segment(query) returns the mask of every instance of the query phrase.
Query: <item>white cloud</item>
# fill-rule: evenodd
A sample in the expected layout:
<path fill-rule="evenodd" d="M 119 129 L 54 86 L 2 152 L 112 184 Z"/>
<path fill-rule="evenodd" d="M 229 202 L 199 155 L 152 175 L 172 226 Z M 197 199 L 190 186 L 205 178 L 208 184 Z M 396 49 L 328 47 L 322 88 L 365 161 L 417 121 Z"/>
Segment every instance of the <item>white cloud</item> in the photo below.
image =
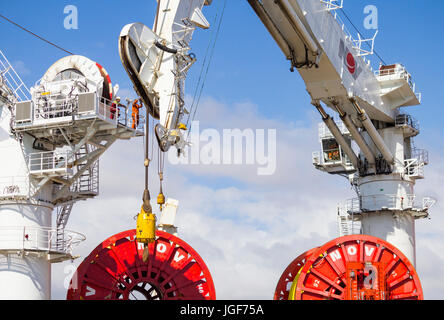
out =
<path fill-rule="evenodd" d="M 126 98 L 130 99 L 131 101 L 138 97 L 137 96 L 137 95 L 133 89 L 125 88 L 119 88 L 119 89 L 116 96 L 119 96 L 121 99 L 121 103 L 126 105 Z"/>
<path fill-rule="evenodd" d="M 21 76 L 26 76 L 31 74 L 31 70 L 27 68 L 24 62 L 19 60 L 12 63 L 13 67 L 20 77 Z"/>

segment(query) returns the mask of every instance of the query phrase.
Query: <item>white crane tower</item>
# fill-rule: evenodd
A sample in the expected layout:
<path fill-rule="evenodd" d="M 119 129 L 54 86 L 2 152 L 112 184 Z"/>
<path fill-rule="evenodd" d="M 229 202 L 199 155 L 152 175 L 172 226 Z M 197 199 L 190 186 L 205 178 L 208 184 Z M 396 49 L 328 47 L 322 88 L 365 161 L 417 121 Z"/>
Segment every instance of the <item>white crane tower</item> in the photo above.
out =
<path fill-rule="evenodd" d="M 391 243 L 401 250 L 415 266 L 415 219 L 428 217 L 428 208 L 435 202 L 430 197 L 417 204 L 413 190 L 416 180 L 424 178 L 423 168 L 428 162 L 427 151 L 414 148 L 413 137 L 419 134 L 418 123 L 400 108 L 421 104 L 421 96 L 417 92 L 411 76 L 402 64 L 381 65 L 375 73 L 366 57 L 373 52 L 374 39 L 354 39 L 340 19 L 337 10 L 342 8 L 342 1 L 332 0 L 248 0 L 250 4 L 291 64 L 292 69 L 297 68 L 305 83 L 313 104 L 321 114 L 323 122 L 319 127 L 319 137 L 322 151 L 313 153 L 313 163 L 316 168 L 331 174 L 345 175 L 355 188 L 358 197 L 339 206 L 338 213 L 341 235 L 361 233 L 378 237 Z M 341 121 L 334 121 L 323 108 L 322 103 L 338 113 Z M 367 42 L 369 49 L 363 46 Z"/>
<path fill-rule="evenodd" d="M 143 117 L 134 125 L 129 104 L 125 106 L 115 100 L 118 86 L 113 87 L 109 75 L 101 65 L 83 56 L 73 55 L 65 57 L 53 64 L 31 90 L 27 89 L 4 55 L 0 51 L 0 148 L 1 152 L 0 171 L 0 299 L 49 299 L 51 291 L 51 263 L 73 259 L 72 247 L 85 239 L 80 233 L 64 230 L 74 203 L 97 196 L 99 191 L 99 157 L 117 140 L 146 135 Z M 150 114 L 159 121 L 155 129 L 161 151 L 167 151 L 173 144 L 180 154 L 186 144 L 182 131 L 187 129 L 180 119 L 189 112 L 185 109 L 184 96 L 185 80 L 189 69 L 196 60 L 189 45 L 194 31 L 197 27 L 208 29 L 209 25 L 201 10 L 204 5 L 210 5 L 212 0 L 196 0 L 166 1 L 158 0 L 158 8 L 153 30 L 140 23 L 129 24 L 123 28 L 119 41 L 119 50 L 123 64 L 147 110 L 146 117 Z M 169 199 L 166 203 L 158 228 L 175 234 L 177 230 L 174 223 L 177 206 L 177 200 Z M 56 209 L 54 225 L 51 213 Z"/>
<path fill-rule="evenodd" d="M 0 58 L 1 81 L 0 120 L 0 150 L 2 156 L 0 162 L 0 299 L 49 299 L 51 291 L 51 263 L 59 262 L 74 258 L 72 248 L 85 238 L 80 233 L 64 230 L 74 203 L 97 196 L 99 192 L 99 158 L 115 141 L 143 135 L 143 120 L 137 128 L 132 128 L 126 106 L 114 104 L 111 100 L 117 89 L 112 87 L 110 78 L 103 67 L 83 56 L 72 55 L 61 59 L 53 64 L 29 92 L 3 54 Z"/>

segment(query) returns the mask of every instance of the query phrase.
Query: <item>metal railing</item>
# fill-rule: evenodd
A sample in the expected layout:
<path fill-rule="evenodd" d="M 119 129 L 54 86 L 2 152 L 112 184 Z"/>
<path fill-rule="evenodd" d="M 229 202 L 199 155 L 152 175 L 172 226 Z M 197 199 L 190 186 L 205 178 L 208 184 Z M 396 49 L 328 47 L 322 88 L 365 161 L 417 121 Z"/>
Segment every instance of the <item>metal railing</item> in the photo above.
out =
<path fill-rule="evenodd" d="M 417 131 L 419 131 L 419 123 L 415 118 L 408 114 L 400 114 L 396 116 L 395 121 L 395 126 L 400 127 L 406 126 L 410 126 L 412 128 Z"/>
<path fill-rule="evenodd" d="M 425 164 L 428 164 L 429 162 L 429 155 L 428 151 L 424 149 L 414 148 L 413 147 L 411 154 L 412 158 L 418 159 L 418 162 Z"/>
<path fill-rule="evenodd" d="M 15 98 L 12 91 L 7 84 L 3 74 L 0 71 L 0 103 L 8 105 L 14 103 L 15 99 Z"/>
<path fill-rule="evenodd" d="M 0 227 L 0 251 L 32 251 L 54 253 L 71 254 L 74 247 L 76 246 L 86 239 L 85 236 L 77 232 L 64 230 L 63 237 L 57 241 L 57 229 L 38 227 L 21 226 L 23 227 Z"/>
<path fill-rule="evenodd" d="M 99 160 L 93 163 L 90 168 L 89 168 L 73 182 L 69 188 L 69 196 L 74 198 L 82 198 L 94 196 L 99 194 Z M 56 194 L 64 188 L 64 184 L 53 184 L 53 193 Z"/>
<path fill-rule="evenodd" d="M 413 81 L 411 74 L 409 73 L 408 72 L 404 66 L 400 64 L 396 64 L 392 66 L 388 66 L 388 68 L 379 68 L 381 69 L 375 71 L 375 75 L 379 77 L 386 77 L 396 79 L 402 79 L 406 80 L 413 92 L 415 92 L 416 85 Z"/>
<path fill-rule="evenodd" d="M 340 236 L 343 236 L 357 234 L 361 234 L 362 229 L 362 225 L 360 220 L 354 219 L 356 218 L 352 215 L 338 215 L 337 220 L 339 232 Z"/>
<path fill-rule="evenodd" d="M 342 153 L 340 149 L 337 150 L 339 157 L 337 160 L 327 160 L 328 158 L 328 152 L 326 151 L 322 152 L 323 156 L 321 156 L 321 152 L 318 151 L 312 152 L 312 164 L 317 166 L 328 165 L 336 165 L 341 164 L 347 166 L 351 166 L 353 165 L 347 156 L 342 154 Z"/>
<path fill-rule="evenodd" d="M 423 178 L 424 176 L 424 166 L 428 164 L 429 162 L 429 155 L 427 150 L 421 149 L 413 148 L 411 152 L 411 158 L 409 159 L 405 159 L 404 162 L 405 171 L 404 173 L 408 176 L 414 178 Z"/>
<path fill-rule="evenodd" d="M 17 99 L 19 101 L 25 101 L 30 99 L 30 94 L 29 90 L 17 73 L 11 65 L 6 57 L 0 49 L 0 72 L 2 81 L 10 88 L 13 94 Z"/>
<path fill-rule="evenodd" d="M 133 117 L 132 111 L 132 107 L 129 103 L 128 105 L 118 104 L 115 102 L 102 97 L 98 99 L 97 113 L 105 120 L 111 121 L 122 126 L 139 130 L 144 130 L 145 119 L 145 115 L 139 114 L 138 119 L 134 119 L 138 117 Z M 135 126 L 133 126 L 133 122 L 137 122 Z"/>
<path fill-rule="evenodd" d="M 428 210 L 430 208 L 434 205 L 436 204 L 437 200 L 431 197 L 427 197 L 423 198 L 422 202 L 423 208 Z"/>
<path fill-rule="evenodd" d="M 145 119 L 145 115 L 139 113 L 138 115 L 134 114 L 133 116 L 132 107 L 129 101 L 127 105 L 125 105 L 121 104 L 117 106 L 118 111 L 117 114 L 117 123 L 120 125 L 130 128 L 144 131 Z"/>
<path fill-rule="evenodd" d="M 423 178 L 424 176 L 424 164 L 423 162 L 419 162 L 418 159 L 414 158 L 415 159 L 406 159 L 404 162 L 405 168 L 405 172 L 404 170 L 405 175 L 410 177 L 413 178 Z"/>
<path fill-rule="evenodd" d="M 372 38 L 366 39 L 362 39 L 360 34 L 357 32 L 358 39 L 356 39 L 349 30 L 344 22 L 340 16 L 338 15 L 337 10 L 342 8 L 342 2 L 339 4 L 335 4 L 336 1 L 332 0 L 325 1 L 325 0 L 320 1 L 325 4 L 326 8 L 332 15 L 338 24 L 345 36 L 345 39 L 350 41 L 352 43 L 353 47 L 356 51 L 356 55 L 362 58 L 365 63 L 368 63 L 364 57 L 369 55 L 373 55 L 374 49 L 375 39 L 379 31 L 376 31 Z M 363 49 L 363 44 L 366 43 L 370 49 Z"/>
<path fill-rule="evenodd" d="M 334 138 L 334 137 L 324 122 L 322 122 L 318 124 L 318 131 L 319 139 L 320 141 L 325 138 Z M 340 131 L 343 135 L 349 135 L 350 133 L 348 129 L 343 122 L 339 120 L 340 121 L 335 121 L 336 124 Z"/>
<path fill-rule="evenodd" d="M 133 128 L 133 119 L 131 106 L 127 105 L 119 104 L 103 97 L 99 97 L 96 93 L 91 93 L 92 96 L 90 100 L 91 106 L 88 106 L 85 110 L 79 111 L 79 95 L 68 98 L 60 99 L 58 94 L 40 91 L 35 91 L 32 98 L 30 110 L 31 119 L 25 123 L 15 122 L 15 127 L 27 127 L 36 125 L 40 126 L 54 124 L 60 122 L 70 122 L 84 118 L 97 117 L 112 124 L 117 127 L 119 125 L 143 131 L 145 122 L 145 115 L 139 115 L 138 122 L 136 118 L 137 125 Z"/>
<path fill-rule="evenodd" d="M 394 65 L 382 66 L 381 66 L 379 70 L 377 70 L 374 72 L 376 76 L 385 76 L 394 75 L 403 78 L 407 80 L 411 77 L 404 66 L 400 64 L 392 64 Z M 409 82 L 412 83 L 414 82 Z"/>
<path fill-rule="evenodd" d="M 321 153 L 318 151 L 314 151 L 316 152 L 312 152 L 312 161 L 313 165 L 320 165 L 322 164 L 321 159 Z"/>
<path fill-rule="evenodd" d="M 64 117 L 71 117 L 76 111 L 78 107 L 78 102 L 77 98 L 53 99 L 49 96 L 45 97 L 46 96 L 35 99 L 34 120 L 39 120 L 58 119 Z"/>
<path fill-rule="evenodd" d="M 422 102 L 422 93 L 415 93 L 416 96 L 419 102 Z"/>
<path fill-rule="evenodd" d="M 115 114 L 119 114 L 118 113 L 118 109 L 115 103 L 108 99 L 101 97 L 100 98 L 96 96 L 95 101 L 96 106 L 95 111 L 96 109 L 96 114 L 103 120 L 110 122 L 117 126 L 118 119 L 118 115 Z"/>
<path fill-rule="evenodd" d="M 335 10 L 343 8 L 343 0 L 320 0 L 320 2 L 325 4 L 327 8 L 328 11 Z"/>
<path fill-rule="evenodd" d="M 29 169 L 31 174 L 35 173 L 39 173 L 59 171 L 66 171 L 68 168 L 68 162 L 72 157 L 72 153 L 67 151 L 65 152 L 61 152 L 47 151 L 49 152 L 30 153 L 28 161 Z"/>
<path fill-rule="evenodd" d="M 410 209 L 422 211 L 428 209 L 428 207 L 424 206 L 424 201 L 421 207 L 415 204 L 416 196 L 414 195 L 409 195 L 403 196 L 388 194 L 383 195 L 378 195 L 362 196 L 355 198 L 349 199 L 342 203 L 338 204 L 338 215 L 355 214 L 359 214 L 363 212 L 371 211 L 386 210 L 406 210 Z"/>
<path fill-rule="evenodd" d="M 137 117 L 132 117 L 132 111 L 131 113 L 131 117 L 129 116 L 130 112 L 128 109 L 128 114 L 127 119 L 129 119 L 125 122 L 125 126 L 126 126 L 133 129 L 141 131 L 144 131 L 145 123 L 146 120 L 145 115 L 139 115 L 138 120 Z M 128 120 L 131 119 L 130 121 Z"/>
<path fill-rule="evenodd" d="M 77 193 L 86 193 L 99 194 L 99 160 L 97 160 L 72 184 L 70 188 L 70 192 Z"/>

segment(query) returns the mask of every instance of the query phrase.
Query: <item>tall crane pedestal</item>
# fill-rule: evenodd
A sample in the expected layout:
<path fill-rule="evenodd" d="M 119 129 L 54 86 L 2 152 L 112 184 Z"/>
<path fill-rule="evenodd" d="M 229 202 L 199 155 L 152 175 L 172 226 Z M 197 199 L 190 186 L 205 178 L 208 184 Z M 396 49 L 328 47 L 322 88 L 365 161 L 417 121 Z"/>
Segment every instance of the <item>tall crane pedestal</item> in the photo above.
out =
<path fill-rule="evenodd" d="M 53 64 L 38 83 L 28 91 L 4 56 L 0 54 L 0 152 L 3 156 L 0 163 L 0 299 L 51 299 L 51 263 L 74 259 L 73 248 L 86 238 L 79 233 L 65 230 L 74 202 L 95 197 L 99 194 L 99 158 L 115 141 L 143 135 L 143 125 L 132 126 L 128 108 L 113 101 L 116 91 L 105 68 L 85 57 L 75 55 L 64 57 Z"/>

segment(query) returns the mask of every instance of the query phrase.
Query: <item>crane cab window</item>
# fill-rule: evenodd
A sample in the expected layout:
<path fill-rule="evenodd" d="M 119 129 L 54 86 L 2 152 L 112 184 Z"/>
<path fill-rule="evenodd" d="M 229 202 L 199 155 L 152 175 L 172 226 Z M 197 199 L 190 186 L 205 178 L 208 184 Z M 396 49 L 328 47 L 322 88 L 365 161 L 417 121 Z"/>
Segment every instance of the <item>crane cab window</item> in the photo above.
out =
<path fill-rule="evenodd" d="M 322 146 L 323 150 L 324 160 L 325 163 L 340 162 L 341 160 L 341 151 L 339 146 L 336 140 L 334 139 L 327 139 L 322 141 Z"/>
<path fill-rule="evenodd" d="M 57 74 L 53 81 L 74 80 L 79 79 L 83 79 L 84 77 L 84 76 L 79 70 L 71 68 L 72 69 L 67 69 Z"/>

